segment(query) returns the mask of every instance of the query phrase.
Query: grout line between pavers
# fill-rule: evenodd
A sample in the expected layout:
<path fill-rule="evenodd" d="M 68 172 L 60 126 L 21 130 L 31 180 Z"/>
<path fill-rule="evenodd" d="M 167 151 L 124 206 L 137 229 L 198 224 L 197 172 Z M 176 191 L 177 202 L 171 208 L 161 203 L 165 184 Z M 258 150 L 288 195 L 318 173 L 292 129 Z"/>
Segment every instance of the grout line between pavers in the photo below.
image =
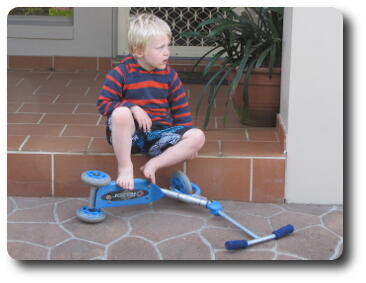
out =
<path fill-rule="evenodd" d="M 101 121 L 103 118 L 102 114 L 101 116 L 100 114 L 99 117 L 96 123 L 96 126 L 99 126 Z"/>
<path fill-rule="evenodd" d="M 252 202 L 253 200 L 253 159 L 250 159 L 250 178 L 249 183 L 250 181 L 249 188 L 249 201 Z"/>
<path fill-rule="evenodd" d="M 42 113 L 42 115 L 39 120 L 38 120 L 36 124 L 39 125 L 43 119 L 46 115 L 46 113 Z"/>
<path fill-rule="evenodd" d="M 65 88 L 69 87 L 70 83 L 71 85 L 72 80 L 70 79 L 66 82 L 65 87 Z"/>
<path fill-rule="evenodd" d="M 20 146 L 19 146 L 18 150 L 21 151 L 24 146 L 30 138 L 30 135 L 28 135 L 24 140 Z"/>
<path fill-rule="evenodd" d="M 222 149 L 223 145 L 222 140 L 218 140 L 218 144 L 219 150 L 218 154 L 221 156 L 223 154 Z"/>
<path fill-rule="evenodd" d="M 211 260 L 215 260 L 216 258 L 216 253 L 214 248 L 210 242 L 201 234 L 203 228 L 205 224 L 206 223 L 204 223 L 201 228 L 200 228 L 198 232 L 197 230 L 198 235 L 201 240 L 208 248 L 210 252 L 210 258 Z"/>
<path fill-rule="evenodd" d="M 246 127 L 244 130 L 245 131 L 245 135 L 246 141 L 250 141 L 248 130 Z"/>
<path fill-rule="evenodd" d="M 51 73 L 47 76 L 46 81 L 47 81 L 52 77 L 54 72 L 49 72 Z M 52 67 L 53 67 L 53 66 L 52 65 Z"/>
<path fill-rule="evenodd" d="M 51 157 L 51 195 L 54 196 L 55 196 L 55 176 L 54 171 L 55 167 L 54 164 L 54 154 L 52 154 Z"/>
<path fill-rule="evenodd" d="M 61 137 L 65 131 L 68 125 L 69 124 L 65 124 L 61 131 L 60 132 L 59 137 Z"/>
<path fill-rule="evenodd" d="M 20 110 L 25 104 L 24 101 L 20 106 L 15 112 L 16 113 L 18 113 Z"/>
<path fill-rule="evenodd" d="M 91 153 L 83 152 L 58 152 L 36 151 L 23 151 L 21 152 L 13 150 L 8 150 L 7 153 L 10 154 L 45 154 L 66 155 L 79 155 L 86 156 L 84 155 L 107 156 L 115 156 L 115 154 L 111 152 L 112 153 L 101 153 L 95 152 Z M 252 160 L 259 159 L 281 160 L 286 160 L 286 157 L 261 156 L 229 156 L 231 155 L 225 156 L 221 156 L 213 155 L 215 156 L 203 155 L 198 155 L 195 159 L 199 158 L 208 159 L 214 159 L 212 158 L 219 159 L 254 159 Z M 143 154 L 136 154 L 132 156 L 146 156 Z"/>
<path fill-rule="evenodd" d="M 15 87 L 17 87 L 21 84 L 24 79 L 24 77 L 20 79 L 15 85 Z"/>
<path fill-rule="evenodd" d="M 60 96 L 61 98 L 61 94 L 57 94 L 55 98 L 51 103 L 51 104 L 55 104 L 59 98 Z"/>
<path fill-rule="evenodd" d="M 79 103 L 77 104 L 76 105 L 74 109 L 73 108 L 72 114 L 76 114 L 76 112 L 79 107 Z"/>
<path fill-rule="evenodd" d="M 39 85 L 32 93 L 32 95 L 36 95 L 36 94 L 41 87 L 41 85 Z"/>
<path fill-rule="evenodd" d="M 87 150 L 88 152 L 94 140 L 94 137 L 90 137 L 90 139 L 87 146 Z"/>
<path fill-rule="evenodd" d="M 97 80 L 99 76 L 99 72 L 97 72 L 94 78 L 94 82 L 95 81 Z"/>
<path fill-rule="evenodd" d="M 88 95 L 90 91 L 90 87 L 87 87 L 86 91 L 84 92 L 84 96 L 87 96 Z"/>
<path fill-rule="evenodd" d="M 52 248 L 51 247 L 45 246 L 37 243 L 31 242 L 24 240 L 7 240 L 8 243 L 24 243 L 34 246 L 43 248 L 48 249 Z"/>
<path fill-rule="evenodd" d="M 331 255 L 329 259 L 332 260 L 338 259 L 337 258 L 337 256 L 341 256 L 341 248 L 343 244 L 343 238 L 339 240 L 336 247 L 335 246 L 333 255 Z"/>

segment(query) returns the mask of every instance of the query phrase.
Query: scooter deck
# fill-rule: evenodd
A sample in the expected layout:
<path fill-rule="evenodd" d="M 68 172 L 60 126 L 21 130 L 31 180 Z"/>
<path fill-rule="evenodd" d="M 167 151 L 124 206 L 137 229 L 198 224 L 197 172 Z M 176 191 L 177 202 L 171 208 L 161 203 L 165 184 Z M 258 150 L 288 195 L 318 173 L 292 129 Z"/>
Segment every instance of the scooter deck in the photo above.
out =
<path fill-rule="evenodd" d="M 134 181 L 134 190 L 130 191 L 122 188 L 117 185 L 115 181 L 111 181 L 109 185 L 98 188 L 95 199 L 95 208 L 99 209 L 102 208 L 112 207 L 133 205 L 146 204 L 150 203 L 164 197 L 164 193 L 160 189 L 159 187 L 155 185 L 150 183 L 145 179 L 140 179 L 136 178 Z"/>

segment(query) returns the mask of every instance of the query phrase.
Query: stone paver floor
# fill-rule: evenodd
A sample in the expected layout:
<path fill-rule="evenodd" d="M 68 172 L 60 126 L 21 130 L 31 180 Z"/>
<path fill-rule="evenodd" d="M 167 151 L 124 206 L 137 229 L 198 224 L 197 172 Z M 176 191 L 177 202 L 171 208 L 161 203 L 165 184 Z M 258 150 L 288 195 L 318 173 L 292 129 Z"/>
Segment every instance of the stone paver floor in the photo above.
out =
<path fill-rule="evenodd" d="M 169 199 L 162 199 L 152 204 L 141 206 L 130 206 L 105 209 L 108 215 L 101 224 L 88 224 L 80 222 L 75 215 L 76 209 L 88 202 L 83 198 L 42 198 L 8 197 L 8 251 L 11 257 L 21 260 L 148 260 L 307 260 L 312 259 L 321 260 L 336 259 L 341 255 L 343 246 L 343 207 L 335 205 L 266 204 L 259 204 L 234 201 L 221 201 L 226 212 L 242 224 L 260 235 L 265 235 L 286 224 L 293 224 L 296 230 L 294 233 L 277 241 L 272 241 L 251 247 L 245 250 L 233 251 L 225 251 L 224 244 L 226 240 L 250 239 L 244 233 L 220 217 L 211 215 L 208 210 Z"/>

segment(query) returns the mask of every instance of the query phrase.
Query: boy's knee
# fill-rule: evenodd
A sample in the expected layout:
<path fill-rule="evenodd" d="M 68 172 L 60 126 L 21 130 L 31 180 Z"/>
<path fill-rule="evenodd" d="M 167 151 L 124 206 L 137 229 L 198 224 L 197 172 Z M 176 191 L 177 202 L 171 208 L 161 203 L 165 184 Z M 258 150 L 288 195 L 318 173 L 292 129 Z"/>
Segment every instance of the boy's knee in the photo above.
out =
<path fill-rule="evenodd" d="M 190 138 L 194 140 L 195 144 L 198 148 L 199 149 L 204 145 L 205 141 L 205 136 L 203 131 L 199 129 L 191 129 L 190 132 Z"/>
<path fill-rule="evenodd" d="M 129 124 L 133 121 L 133 117 L 131 112 L 129 108 L 125 107 L 117 107 L 112 113 L 112 121 L 113 123 L 122 124 Z"/>

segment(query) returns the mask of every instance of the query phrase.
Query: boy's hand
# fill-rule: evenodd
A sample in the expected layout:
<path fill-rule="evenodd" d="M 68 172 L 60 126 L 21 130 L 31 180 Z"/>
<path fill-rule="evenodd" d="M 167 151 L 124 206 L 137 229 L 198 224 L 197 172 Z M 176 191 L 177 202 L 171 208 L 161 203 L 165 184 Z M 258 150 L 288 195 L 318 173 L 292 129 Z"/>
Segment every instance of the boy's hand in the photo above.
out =
<path fill-rule="evenodd" d="M 152 122 L 150 118 L 146 112 L 140 107 L 136 105 L 130 108 L 133 115 L 135 119 L 138 123 L 139 127 L 140 128 L 145 132 L 146 132 L 150 131 L 152 124 Z"/>

